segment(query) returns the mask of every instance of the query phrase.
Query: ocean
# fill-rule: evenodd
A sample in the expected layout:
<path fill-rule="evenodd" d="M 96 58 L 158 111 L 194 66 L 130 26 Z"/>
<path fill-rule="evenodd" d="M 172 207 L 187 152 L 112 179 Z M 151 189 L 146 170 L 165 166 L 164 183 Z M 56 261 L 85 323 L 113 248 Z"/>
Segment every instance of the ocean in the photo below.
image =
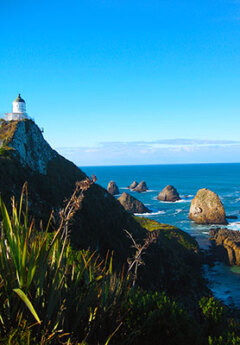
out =
<path fill-rule="evenodd" d="M 114 180 L 118 186 L 121 193 L 127 191 L 145 204 L 153 213 L 143 215 L 159 222 L 176 226 L 193 236 L 198 242 L 201 248 L 205 249 L 209 247 L 210 243 L 208 234 L 210 229 L 215 226 L 202 225 L 198 225 L 188 219 L 188 215 L 191 201 L 200 188 L 208 188 L 218 194 L 225 208 L 226 214 L 239 217 L 235 220 L 229 220 L 230 224 L 224 227 L 235 230 L 240 230 L 240 164 L 235 163 L 231 164 L 194 164 L 172 165 L 153 165 L 131 166 L 109 166 L 85 167 L 81 168 L 89 177 L 93 174 L 97 176 L 97 183 L 106 189 L 110 180 Z M 209 286 L 216 297 L 222 300 L 227 304 L 234 304 L 240 307 L 240 267 L 231 267 L 227 266 L 222 263 L 217 263 L 212 267 L 204 265 L 204 273 L 209 282 Z M 161 202 L 157 200 L 158 193 L 168 184 L 173 185 L 178 191 L 182 200 L 174 203 L 166 202 Z M 149 191 L 142 193 L 130 192 L 127 188 L 135 179 L 137 182 L 146 181 Z"/>

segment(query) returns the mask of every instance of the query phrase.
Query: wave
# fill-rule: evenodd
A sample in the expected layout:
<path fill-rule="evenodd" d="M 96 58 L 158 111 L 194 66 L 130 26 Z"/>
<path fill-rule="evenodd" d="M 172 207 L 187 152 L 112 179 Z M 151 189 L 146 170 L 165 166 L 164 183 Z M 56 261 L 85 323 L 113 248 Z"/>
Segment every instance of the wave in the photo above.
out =
<path fill-rule="evenodd" d="M 174 213 L 172 214 L 175 215 L 176 215 L 182 212 L 184 210 L 182 209 L 176 209 Z"/>
<path fill-rule="evenodd" d="M 237 230 L 235 231 L 240 230 L 240 223 L 238 220 L 237 222 L 233 222 L 228 224 L 226 227 L 231 230 Z"/>
<path fill-rule="evenodd" d="M 192 199 L 180 199 L 182 200 L 178 200 L 174 202 L 168 201 L 163 201 L 157 200 L 161 203 L 165 204 L 169 204 L 184 203 L 188 203 L 192 201 Z M 158 199 L 154 197 L 154 198 L 151 199 L 156 200 Z"/>
<path fill-rule="evenodd" d="M 163 211 L 156 211 L 158 212 L 144 213 L 134 213 L 135 216 L 153 216 L 161 214 L 165 214 L 167 212 Z"/>

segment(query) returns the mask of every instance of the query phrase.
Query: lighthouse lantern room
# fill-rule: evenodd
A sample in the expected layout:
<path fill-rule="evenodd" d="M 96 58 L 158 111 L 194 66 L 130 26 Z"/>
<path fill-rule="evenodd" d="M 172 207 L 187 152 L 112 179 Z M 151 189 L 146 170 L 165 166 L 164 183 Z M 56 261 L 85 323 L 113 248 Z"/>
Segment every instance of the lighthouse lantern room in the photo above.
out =
<path fill-rule="evenodd" d="M 24 100 L 25 99 L 22 99 L 20 94 L 18 94 L 18 97 L 13 101 L 12 106 L 12 113 L 6 113 L 5 116 L 5 120 L 8 121 L 17 120 L 21 120 L 28 119 L 29 118 L 26 112 L 26 104 Z"/>

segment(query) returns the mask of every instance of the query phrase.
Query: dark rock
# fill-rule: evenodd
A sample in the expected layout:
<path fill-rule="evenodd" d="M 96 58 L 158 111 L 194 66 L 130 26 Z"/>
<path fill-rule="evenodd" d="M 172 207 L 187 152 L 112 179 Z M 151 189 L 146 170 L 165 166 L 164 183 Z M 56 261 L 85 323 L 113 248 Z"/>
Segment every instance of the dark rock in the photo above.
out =
<path fill-rule="evenodd" d="M 233 215 L 227 215 L 226 218 L 229 219 L 236 219 L 234 220 L 238 219 L 238 217 Z"/>
<path fill-rule="evenodd" d="M 138 183 L 139 182 L 133 181 L 131 185 L 127 188 L 132 189 L 133 189 L 137 187 Z"/>
<path fill-rule="evenodd" d="M 114 181 L 110 181 L 108 185 L 107 190 L 111 195 L 115 195 L 119 194 L 119 190 L 115 182 Z"/>
<path fill-rule="evenodd" d="M 189 214 L 189 218 L 199 224 L 227 224 L 225 212 L 224 207 L 219 198 L 217 194 L 205 188 L 199 190 L 193 200 L 192 200 Z"/>
<path fill-rule="evenodd" d="M 230 265 L 240 265 L 240 232 L 227 229 L 214 229 L 209 232 L 210 238 L 210 240 L 214 241 L 214 244 L 213 249 L 220 260 Z"/>
<path fill-rule="evenodd" d="M 148 188 L 145 181 L 143 181 L 139 183 L 133 190 L 133 191 L 138 192 L 144 192 L 148 190 Z"/>
<path fill-rule="evenodd" d="M 178 192 L 177 191 L 172 185 L 168 185 L 158 194 L 157 199 L 161 201 L 165 201 L 174 202 L 180 200 L 182 200 L 181 199 Z"/>
<path fill-rule="evenodd" d="M 143 203 L 132 196 L 125 192 L 118 198 L 118 200 L 122 205 L 126 211 L 128 211 L 132 213 L 150 213 L 151 211 L 146 207 L 145 207 Z"/>

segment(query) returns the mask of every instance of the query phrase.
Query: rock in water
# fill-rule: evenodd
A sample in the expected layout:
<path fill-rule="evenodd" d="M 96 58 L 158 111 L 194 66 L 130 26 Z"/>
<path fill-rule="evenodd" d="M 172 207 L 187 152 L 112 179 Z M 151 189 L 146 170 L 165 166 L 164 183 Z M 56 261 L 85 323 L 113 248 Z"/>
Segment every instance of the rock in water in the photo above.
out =
<path fill-rule="evenodd" d="M 225 212 L 224 207 L 219 198 L 217 194 L 205 188 L 199 190 L 193 200 L 192 200 L 189 214 L 189 218 L 199 224 L 227 224 Z"/>
<path fill-rule="evenodd" d="M 146 207 L 145 207 L 143 203 L 132 196 L 125 192 L 118 198 L 118 200 L 127 211 L 133 213 L 150 213 L 151 211 Z"/>
<path fill-rule="evenodd" d="M 133 181 L 131 185 L 127 188 L 132 189 L 133 189 L 137 187 L 138 183 L 139 182 Z"/>
<path fill-rule="evenodd" d="M 114 195 L 119 194 L 119 190 L 115 182 L 114 181 L 110 181 L 108 185 L 107 190 L 111 195 Z"/>
<path fill-rule="evenodd" d="M 157 199 L 161 201 L 165 201 L 174 202 L 182 199 L 179 196 L 179 194 L 176 189 L 172 185 L 168 185 L 159 193 Z"/>
<path fill-rule="evenodd" d="M 148 188 L 145 181 L 143 181 L 139 183 L 133 190 L 133 191 L 140 192 L 144 192 L 148 190 Z"/>

